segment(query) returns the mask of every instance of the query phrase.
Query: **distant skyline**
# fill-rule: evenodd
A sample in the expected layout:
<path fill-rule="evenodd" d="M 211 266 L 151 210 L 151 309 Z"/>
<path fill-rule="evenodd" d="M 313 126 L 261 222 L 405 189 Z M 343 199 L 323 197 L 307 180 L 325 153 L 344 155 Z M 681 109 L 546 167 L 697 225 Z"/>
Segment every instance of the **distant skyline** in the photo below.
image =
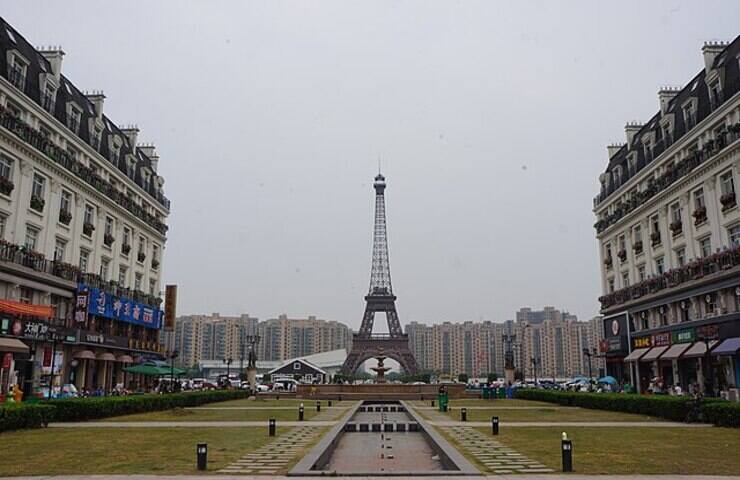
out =
<path fill-rule="evenodd" d="M 623 141 L 626 121 L 649 119 L 658 109 L 657 91 L 663 85 L 685 85 L 703 66 L 700 48 L 706 40 L 730 40 L 737 37 L 740 3 L 731 1 L 574 2 L 302 1 L 243 2 L 151 1 L 100 4 L 91 0 L 0 2 L 2 16 L 34 45 L 61 45 L 66 53 L 61 71 L 81 89 L 106 92 L 105 113 L 118 124 L 138 123 L 143 141 L 156 144 L 167 196 L 172 200 L 169 237 L 163 259 L 164 281 L 180 285 L 178 314 L 249 314 L 261 318 L 314 316 L 359 327 L 369 282 L 374 196 L 372 185 L 379 156 L 388 182 L 387 207 L 391 271 L 401 323 L 512 319 L 519 307 L 551 305 L 586 320 L 598 313 L 601 290 L 592 201 L 607 161 L 606 144 Z"/>

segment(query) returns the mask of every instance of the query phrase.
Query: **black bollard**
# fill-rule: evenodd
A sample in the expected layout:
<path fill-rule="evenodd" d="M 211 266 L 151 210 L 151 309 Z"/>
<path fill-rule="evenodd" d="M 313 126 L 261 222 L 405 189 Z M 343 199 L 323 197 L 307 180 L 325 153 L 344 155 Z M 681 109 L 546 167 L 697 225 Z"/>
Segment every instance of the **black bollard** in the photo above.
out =
<path fill-rule="evenodd" d="M 435 401 L 433 398 L 431 401 L 431 407 L 435 407 Z"/>
<path fill-rule="evenodd" d="M 443 412 L 445 412 L 445 414 L 448 410 L 448 406 L 446 403 L 443 408 Z"/>
<path fill-rule="evenodd" d="M 196 448 L 197 460 L 197 469 L 203 471 L 207 469 L 207 443 L 198 443 Z"/>
<path fill-rule="evenodd" d="M 572 444 L 571 440 L 563 439 L 561 443 L 562 459 L 562 472 L 573 472 L 572 455 Z"/>
<path fill-rule="evenodd" d="M 298 419 L 299 421 L 303 421 L 304 419 L 304 405 L 301 403 L 299 407 L 298 414 Z"/>
<path fill-rule="evenodd" d="M 491 420 L 492 428 L 492 435 L 498 435 L 499 433 L 499 420 L 498 416 L 492 416 Z"/>
<path fill-rule="evenodd" d="M 466 422 L 467 420 L 467 409 L 465 408 L 461 408 L 460 413 L 462 422 Z"/>
<path fill-rule="evenodd" d="M 316 405 L 316 411 L 319 412 L 321 411 L 321 406 L 320 401 L 317 400 Z"/>
<path fill-rule="evenodd" d="M 331 407 L 332 405 L 332 401 L 330 398 L 328 401 L 328 407 Z"/>
<path fill-rule="evenodd" d="M 268 423 L 268 432 L 269 436 L 275 436 L 276 432 L 276 419 L 274 418 L 269 418 Z"/>

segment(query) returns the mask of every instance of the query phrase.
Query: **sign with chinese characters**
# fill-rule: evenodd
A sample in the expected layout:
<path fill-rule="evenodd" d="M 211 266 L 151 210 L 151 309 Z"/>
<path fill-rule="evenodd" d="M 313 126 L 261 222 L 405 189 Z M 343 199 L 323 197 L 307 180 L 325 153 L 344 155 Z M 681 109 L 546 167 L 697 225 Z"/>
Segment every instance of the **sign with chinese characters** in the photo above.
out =
<path fill-rule="evenodd" d="M 672 343 L 676 344 L 683 343 L 689 343 L 694 342 L 696 338 L 695 331 L 692 327 L 691 329 L 687 329 L 679 330 L 672 332 Z"/>
<path fill-rule="evenodd" d="M 177 285 L 167 285 L 165 292 L 165 299 L 164 328 L 167 330 L 173 330 L 175 321 L 176 314 L 177 294 Z"/>
<path fill-rule="evenodd" d="M 89 292 L 85 291 L 78 291 L 76 295 L 75 307 L 74 312 L 74 316 L 75 322 L 81 323 L 87 321 L 87 316 L 89 301 Z"/>
<path fill-rule="evenodd" d="M 651 339 L 650 335 L 645 337 L 641 337 L 633 338 L 633 348 L 648 348 L 652 346 Z"/>
<path fill-rule="evenodd" d="M 697 340 L 714 340 L 719 338 L 719 326 L 715 324 L 713 325 L 705 325 L 696 327 L 696 336 Z"/>
<path fill-rule="evenodd" d="M 103 346 L 108 346 L 122 348 L 128 347 L 129 341 L 129 337 L 103 334 L 102 333 L 84 330 L 78 330 L 78 343 L 95 344 Z"/>
<path fill-rule="evenodd" d="M 156 329 L 162 328 L 163 312 L 156 308 L 130 300 L 124 297 L 119 297 L 95 288 L 89 287 L 85 285 L 80 285 L 79 290 L 88 292 L 89 296 L 88 311 L 91 314 Z"/>
<path fill-rule="evenodd" d="M 668 331 L 664 333 L 657 333 L 652 335 L 652 345 L 657 347 L 658 346 L 669 346 L 671 342 L 671 335 Z"/>

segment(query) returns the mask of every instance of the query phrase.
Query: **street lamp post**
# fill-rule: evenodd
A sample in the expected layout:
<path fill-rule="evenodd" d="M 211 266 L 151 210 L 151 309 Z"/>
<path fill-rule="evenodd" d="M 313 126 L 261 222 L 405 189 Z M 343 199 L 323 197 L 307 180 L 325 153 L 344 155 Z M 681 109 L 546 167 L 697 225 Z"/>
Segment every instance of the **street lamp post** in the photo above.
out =
<path fill-rule="evenodd" d="M 531 357 L 531 362 L 533 367 L 535 388 L 537 387 L 537 367 L 539 363 L 539 359 L 534 357 Z"/>
<path fill-rule="evenodd" d="M 179 353 L 178 350 L 174 350 L 169 354 L 171 370 L 170 387 L 171 392 L 173 393 L 175 392 L 174 383 L 174 360 L 178 357 Z"/>
<path fill-rule="evenodd" d="M 260 336 L 256 334 L 252 335 L 247 335 L 246 339 L 250 346 L 248 354 L 247 371 L 247 378 L 249 382 L 251 391 L 256 394 L 256 374 L 257 370 L 256 363 L 257 360 L 256 347 L 260 340 Z"/>
<path fill-rule="evenodd" d="M 592 353 L 588 348 L 583 348 L 583 353 L 588 359 L 589 377 L 589 381 L 591 382 L 593 378 L 592 377 L 592 355 L 596 352 Z"/>

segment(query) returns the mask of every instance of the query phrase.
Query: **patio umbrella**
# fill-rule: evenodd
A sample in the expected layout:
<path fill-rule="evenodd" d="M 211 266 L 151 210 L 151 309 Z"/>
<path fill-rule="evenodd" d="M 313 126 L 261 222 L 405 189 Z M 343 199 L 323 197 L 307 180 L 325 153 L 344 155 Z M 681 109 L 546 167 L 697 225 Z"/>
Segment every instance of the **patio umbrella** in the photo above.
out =
<path fill-rule="evenodd" d="M 605 376 L 597 380 L 597 383 L 603 383 L 611 385 L 614 385 L 618 383 L 616 379 L 614 377 L 610 376 Z"/>

